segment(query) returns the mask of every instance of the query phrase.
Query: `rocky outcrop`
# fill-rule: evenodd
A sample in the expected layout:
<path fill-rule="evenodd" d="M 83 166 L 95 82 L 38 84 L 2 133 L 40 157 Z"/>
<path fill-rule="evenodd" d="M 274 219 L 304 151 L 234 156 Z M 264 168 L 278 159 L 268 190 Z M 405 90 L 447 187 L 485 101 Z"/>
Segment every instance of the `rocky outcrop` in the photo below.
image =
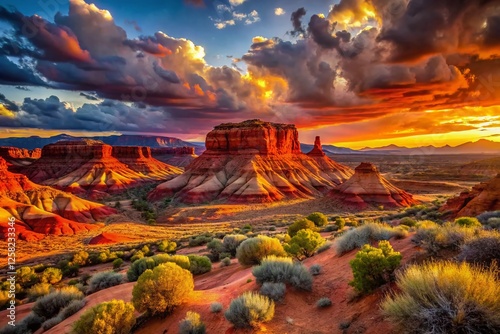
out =
<path fill-rule="evenodd" d="M 500 174 L 499 174 L 487 182 L 481 183 L 473 187 L 470 191 L 466 191 L 455 197 L 450 199 L 441 207 L 440 211 L 444 213 L 449 213 L 449 216 L 453 217 L 470 216 L 476 216 L 487 211 L 491 211 L 500 210 Z"/>
<path fill-rule="evenodd" d="M 300 154 L 300 144 L 298 140 L 298 132 L 295 126 L 291 124 L 281 124 L 265 122 L 258 120 L 250 120 L 239 123 L 226 123 L 215 127 L 206 137 L 206 149 L 209 154 L 230 154 L 234 155 L 249 154 L 269 155 Z"/>
<path fill-rule="evenodd" d="M 46 234 L 69 235 L 80 232 L 94 230 L 100 228 L 95 223 L 116 212 L 115 210 L 100 204 L 91 202 L 48 186 L 40 186 L 30 181 L 26 176 L 9 172 L 5 160 L 0 158 L 0 237 L 5 238 L 8 228 L 8 219 L 13 216 L 16 220 L 16 233 L 19 239 L 31 241 L 42 239 Z"/>
<path fill-rule="evenodd" d="M 150 199 L 157 200 L 166 197 L 174 197 L 174 200 L 186 203 L 197 203 L 217 200 L 225 202 L 269 202 L 297 198 L 312 198 L 323 194 L 351 176 L 353 172 L 349 168 L 335 163 L 325 156 L 323 164 L 301 152 L 297 129 L 292 125 L 270 123 L 257 120 L 252 120 L 236 124 L 230 123 L 218 126 L 206 136 L 206 151 L 189 165 L 183 174 L 158 186 L 150 195 Z"/>
<path fill-rule="evenodd" d="M 316 136 L 313 149 L 308 153 L 307 154 L 308 156 L 317 157 L 322 157 L 326 155 L 323 151 L 321 141 L 319 136 Z"/>
<path fill-rule="evenodd" d="M 12 147 L 7 147 L 3 146 L 5 147 L 0 147 L 0 157 L 1 157 L 6 160 L 13 159 L 37 159 L 41 157 L 41 149 L 37 149 L 29 150 L 20 148 Z"/>
<path fill-rule="evenodd" d="M 135 146 L 124 146 L 114 147 L 95 140 L 83 140 L 79 141 L 63 141 L 45 146 L 42 150 L 42 157 L 21 171 L 33 181 L 84 196 L 95 198 L 105 197 L 110 193 L 117 193 L 133 187 L 149 183 L 167 180 L 181 173 L 181 170 L 152 158 L 150 148 Z"/>
<path fill-rule="evenodd" d="M 364 162 L 357 167 L 356 166 L 354 175 L 348 180 L 331 191 L 329 195 L 333 198 L 335 203 L 348 208 L 357 209 L 361 210 L 375 206 L 383 206 L 384 208 L 405 207 L 413 205 L 418 203 L 412 195 L 396 187 L 383 177 L 374 164 Z"/>
<path fill-rule="evenodd" d="M 191 163 L 194 159 L 198 157 L 195 153 L 195 147 L 172 147 L 152 148 L 151 151 L 153 157 L 158 160 L 173 166 L 181 167 L 185 167 Z"/>

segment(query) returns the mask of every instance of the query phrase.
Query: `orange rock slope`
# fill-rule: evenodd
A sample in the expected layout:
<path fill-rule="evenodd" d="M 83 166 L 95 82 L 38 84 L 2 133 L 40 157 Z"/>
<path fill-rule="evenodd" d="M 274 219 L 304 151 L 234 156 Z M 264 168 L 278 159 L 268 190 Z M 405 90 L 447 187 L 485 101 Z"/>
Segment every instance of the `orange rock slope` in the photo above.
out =
<path fill-rule="evenodd" d="M 298 198 L 309 198 L 323 194 L 351 176 L 352 169 L 336 163 L 325 156 L 311 156 L 301 153 L 297 130 L 294 125 L 269 123 L 258 120 L 252 120 L 239 123 L 226 123 L 218 126 L 206 136 L 206 151 L 186 167 L 185 173 L 158 186 L 150 195 L 150 199 L 154 200 L 173 196 L 175 200 L 187 203 L 197 203 L 218 200 L 229 202 L 267 202 Z"/>
<path fill-rule="evenodd" d="M 5 160 L 0 157 L 0 237 L 5 238 L 8 228 L 8 220 L 11 216 L 16 218 L 16 233 L 19 239 L 31 241 L 42 239 L 46 234 L 69 235 L 84 231 L 94 230 L 99 227 L 91 223 L 102 220 L 108 215 L 116 213 L 115 210 L 100 204 L 81 199 L 73 195 L 45 186 L 38 185 L 28 180 L 26 176 L 9 172 Z"/>
<path fill-rule="evenodd" d="M 473 187 L 470 191 L 466 191 L 455 197 L 448 200 L 441 208 L 441 212 L 451 212 L 453 217 L 470 216 L 476 216 L 487 211 L 491 211 L 500 210 L 500 174 L 497 174 L 497 176 L 487 182 L 481 183 Z"/>
<path fill-rule="evenodd" d="M 81 195 L 85 195 L 96 198 L 105 196 L 110 193 L 115 193 L 150 182 L 163 181 L 180 174 L 181 170 L 152 158 L 150 148 L 134 146 L 117 146 L 113 147 L 94 140 L 84 140 L 82 141 L 62 141 L 45 146 L 42 150 L 42 157 L 23 171 L 32 181 Z"/>
<path fill-rule="evenodd" d="M 412 195 L 396 187 L 384 178 L 373 164 L 369 163 L 361 163 L 355 170 L 355 174 L 348 180 L 330 192 L 330 196 L 342 205 L 352 208 L 359 209 L 364 209 L 373 206 L 383 205 L 385 208 L 410 206 L 418 203 Z"/>

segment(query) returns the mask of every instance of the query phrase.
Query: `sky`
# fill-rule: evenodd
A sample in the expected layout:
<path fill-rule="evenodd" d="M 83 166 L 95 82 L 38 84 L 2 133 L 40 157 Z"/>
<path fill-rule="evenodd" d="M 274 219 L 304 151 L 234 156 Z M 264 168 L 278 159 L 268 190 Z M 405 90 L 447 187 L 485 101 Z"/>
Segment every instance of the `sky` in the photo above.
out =
<path fill-rule="evenodd" d="M 150 134 L 176 137 L 187 140 L 203 141 L 207 132 L 220 123 L 259 118 L 266 121 L 297 124 L 300 142 L 310 143 L 320 134 L 323 143 L 354 148 L 382 146 L 392 144 L 411 147 L 429 145 L 454 145 L 481 139 L 500 141 L 500 0 L 308 0 L 154 0 L 132 1 L 106 0 L 52 0 L 22 1 L 0 0 L 0 137 L 33 135 L 48 136 L 60 133 L 80 135 L 113 134 Z"/>

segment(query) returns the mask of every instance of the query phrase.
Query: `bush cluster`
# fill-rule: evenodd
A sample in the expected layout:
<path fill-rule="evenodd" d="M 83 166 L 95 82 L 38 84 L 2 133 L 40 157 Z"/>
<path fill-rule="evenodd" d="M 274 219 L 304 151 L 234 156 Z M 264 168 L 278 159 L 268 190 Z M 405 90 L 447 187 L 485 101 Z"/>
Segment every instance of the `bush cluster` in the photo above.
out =
<path fill-rule="evenodd" d="M 184 269 L 190 269 L 190 262 L 188 256 L 178 255 L 159 254 L 151 257 L 143 258 L 139 259 L 132 264 L 127 272 L 127 277 L 129 281 L 136 281 L 142 273 L 144 273 L 148 269 L 152 269 L 163 263 L 171 262 L 175 263 Z"/>
<path fill-rule="evenodd" d="M 121 300 L 112 300 L 112 301 L 101 303 L 84 312 L 80 319 L 75 322 L 72 329 L 74 334 L 91 334 L 100 333 L 121 334 L 130 333 L 136 321 L 134 314 L 134 306 L 130 303 L 126 303 Z"/>
<path fill-rule="evenodd" d="M 399 252 L 395 252 L 388 241 L 379 241 L 378 248 L 368 245 L 364 245 L 362 249 L 357 253 L 355 258 L 349 262 L 352 269 L 354 278 L 349 284 L 355 288 L 358 292 L 367 293 L 389 281 L 392 274 L 399 265 L 402 258 L 401 254 Z"/>
<path fill-rule="evenodd" d="M 255 327 L 260 323 L 270 321 L 274 316 L 275 305 L 271 299 L 265 296 L 251 292 L 247 292 L 239 297 L 231 301 L 229 308 L 225 313 L 226 319 L 232 323 L 236 328 Z"/>
<path fill-rule="evenodd" d="M 286 285 L 283 283 L 264 282 L 261 287 L 260 290 L 260 294 L 266 296 L 275 301 L 279 301 L 283 299 L 285 295 L 286 289 Z"/>
<path fill-rule="evenodd" d="M 397 284 L 400 292 L 387 298 L 382 304 L 382 308 L 385 314 L 406 333 L 500 333 L 500 317 L 498 316 L 500 308 L 500 280 L 493 270 L 486 271 L 470 265 L 466 263 L 458 264 L 446 262 L 437 262 L 412 266 L 397 277 Z"/>
<path fill-rule="evenodd" d="M 328 307 L 332 305 L 332 302 L 330 298 L 326 297 L 322 297 L 316 302 L 316 306 L 319 308 L 323 308 Z"/>
<path fill-rule="evenodd" d="M 210 306 L 210 311 L 213 313 L 218 313 L 222 311 L 223 309 L 223 305 L 221 303 L 217 302 L 212 302 Z"/>
<path fill-rule="evenodd" d="M 177 246 L 176 242 L 165 240 L 161 241 L 157 244 L 157 246 L 159 251 L 161 252 L 172 253 L 176 251 Z"/>
<path fill-rule="evenodd" d="M 199 314 L 195 312 L 187 312 L 186 316 L 179 324 L 179 334 L 204 334 L 206 333 L 206 329 L 205 325 L 201 320 L 201 318 Z"/>
<path fill-rule="evenodd" d="M 469 263 L 476 264 L 489 267 L 495 262 L 500 265 L 500 234 L 493 234 L 489 236 L 480 237 L 473 239 L 465 244 L 457 258 L 460 261 L 464 261 Z"/>
<path fill-rule="evenodd" d="M 114 286 L 121 284 L 123 281 L 124 277 L 122 274 L 111 271 L 101 272 L 96 274 L 91 277 L 88 283 L 89 287 L 88 288 L 88 293 L 93 293 Z"/>
<path fill-rule="evenodd" d="M 44 319 L 49 319 L 57 316 L 60 311 L 65 307 L 69 305 L 73 300 L 79 300 L 83 299 L 83 293 L 74 287 L 67 287 L 62 289 L 55 291 L 38 299 L 34 305 L 32 311 L 39 316 Z"/>
<path fill-rule="evenodd" d="M 418 244 L 427 251 L 432 254 L 437 254 L 440 250 L 445 249 L 459 250 L 462 245 L 468 240 L 472 240 L 479 230 L 472 228 L 464 228 L 457 224 L 447 223 L 443 225 L 439 225 L 431 221 L 422 221 L 417 224 L 417 230 L 412 240 Z"/>
<path fill-rule="evenodd" d="M 151 315 L 170 313 L 176 307 L 183 303 L 189 295 L 194 290 L 194 283 L 192 274 L 187 270 L 182 268 L 176 264 L 171 262 L 167 262 L 159 265 L 152 270 L 148 269 L 140 276 L 132 292 L 132 301 L 136 309 L 141 312 L 146 311 Z"/>
<path fill-rule="evenodd" d="M 301 259 L 312 256 L 326 241 L 320 234 L 309 229 L 302 229 L 297 232 L 292 238 L 289 242 L 284 244 L 283 247 L 287 253 L 295 257 L 300 260 Z"/>
<path fill-rule="evenodd" d="M 308 229 L 312 231 L 317 232 L 318 230 L 314 222 L 306 218 L 303 218 L 296 221 L 291 225 L 289 227 L 287 231 L 289 236 L 293 237 L 301 230 L 303 230 Z"/>
<path fill-rule="evenodd" d="M 269 256 L 265 258 L 260 265 L 253 268 L 252 272 L 255 277 L 258 284 L 264 284 L 265 282 L 278 283 L 286 283 L 298 288 L 309 291 L 312 290 L 312 285 L 313 281 L 311 273 L 307 269 L 306 267 L 301 264 L 294 264 L 291 258 Z"/>
<path fill-rule="evenodd" d="M 190 263 L 190 269 L 189 269 L 193 275 L 196 275 L 205 273 L 211 271 L 212 267 L 212 264 L 210 260 L 207 256 L 189 255 L 188 256 Z"/>
<path fill-rule="evenodd" d="M 335 245 L 337 253 L 342 254 L 361 247 L 366 244 L 368 244 L 372 241 L 388 240 L 393 237 L 400 238 L 405 238 L 409 233 L 403 229 L 393 228 L 387 225 L 374 223 L 368 223 L 357 228 L 347 231 L 346 233 L 336 240 Z"/>
<path fill-rule="evenodd" d="M 480 227 L 482 226 L 478 219 L 474 217 L 462 217 L 455 219 L 454 223 L 462 227 Z"/>
<path fill-rule="evenodd" d="M 323 213 L 319 212 L 314 212 L 310 214 L 306 217 L 306 218 L 314 223 L 317 227 L 321 227 L 327 225 L 328 223 L 328 219 Z"/>
<path fill-rule="evenodd" d="M 240 264 L 245 265 L 252 265 L 259 264 L 264 257 L 272 255 L 279 256 L 283 256 L 286 254 L 281 244 L 278 239 L 260 235 L 259 236 L 245 240 L 238 247 L 236 252 L 236 256 Z"/>

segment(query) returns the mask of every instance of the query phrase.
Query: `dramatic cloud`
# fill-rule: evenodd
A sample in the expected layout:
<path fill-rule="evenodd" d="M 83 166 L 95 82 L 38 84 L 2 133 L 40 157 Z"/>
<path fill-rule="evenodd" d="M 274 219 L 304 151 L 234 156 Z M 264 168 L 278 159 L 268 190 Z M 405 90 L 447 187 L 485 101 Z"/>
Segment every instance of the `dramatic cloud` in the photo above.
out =
<path fill-rule="evenodd" d="M 0 99 L 0 126 L 87 129 L 100 123 L 111 131 L 168 131 L 160 129 L 208 129 L 209 125 L 227 120 L 258 117 L 276 121 L 295 122 L 300 126 L 310 128 L 351 123 L 355 131 L 366 131 L 358 123 L 382 128 L 382 120 L 393 122 L 418 134 L 428 131 L 465 131 L 496 126 L 498 121 L 488 124 L 480 120 L 453 123 L 444 117 L 447 112 L 458 118 L 461 111 L 474 106 L 479 114 L 500 103 L 500 0 L 441 0 L 342 0 L 333 5 L 327 15 L 308 13 L 303 7 L 290 14 L 291 25 L 288 40 L 270 36 L 255 36 L 245 54 L 235 56 L 233 66 L 214 67 L 206 63 L 204 48 L 187 39 L 172 37 L 167 32 L 146 33 L 133 39 L 115 21 L 110 12 L 80 0 L 70 0 L 68 15 L 58 13 L 52 23 L 38 16 L 28 16 L 0 7 L 0 19 L 11 27 L 0 38 L 0 84 L 19 86 L 41 86 L 80 92 L 90 102 L 76 109 L 54 97 L 45 100 L 27 99 L 22 104 Z M 211 19 L 216 28 L 223 29 L 238 25 L 240 30 L 261 20 L 259 13 L 248 8 L 253 2 L 235 1 L 216 4 L 216 17 Z M 389 126 L 385 136 L 397 136 L 396 129 Z M 275 15 L 285 15 L 284 9 L 275 8 Z M 203 1 L 190 0 L 190 4 L 203 5 Z M 397 122 L 403 112 L 411 115 Z M 127 25 L 137 25 L 130 20 Z"/>

